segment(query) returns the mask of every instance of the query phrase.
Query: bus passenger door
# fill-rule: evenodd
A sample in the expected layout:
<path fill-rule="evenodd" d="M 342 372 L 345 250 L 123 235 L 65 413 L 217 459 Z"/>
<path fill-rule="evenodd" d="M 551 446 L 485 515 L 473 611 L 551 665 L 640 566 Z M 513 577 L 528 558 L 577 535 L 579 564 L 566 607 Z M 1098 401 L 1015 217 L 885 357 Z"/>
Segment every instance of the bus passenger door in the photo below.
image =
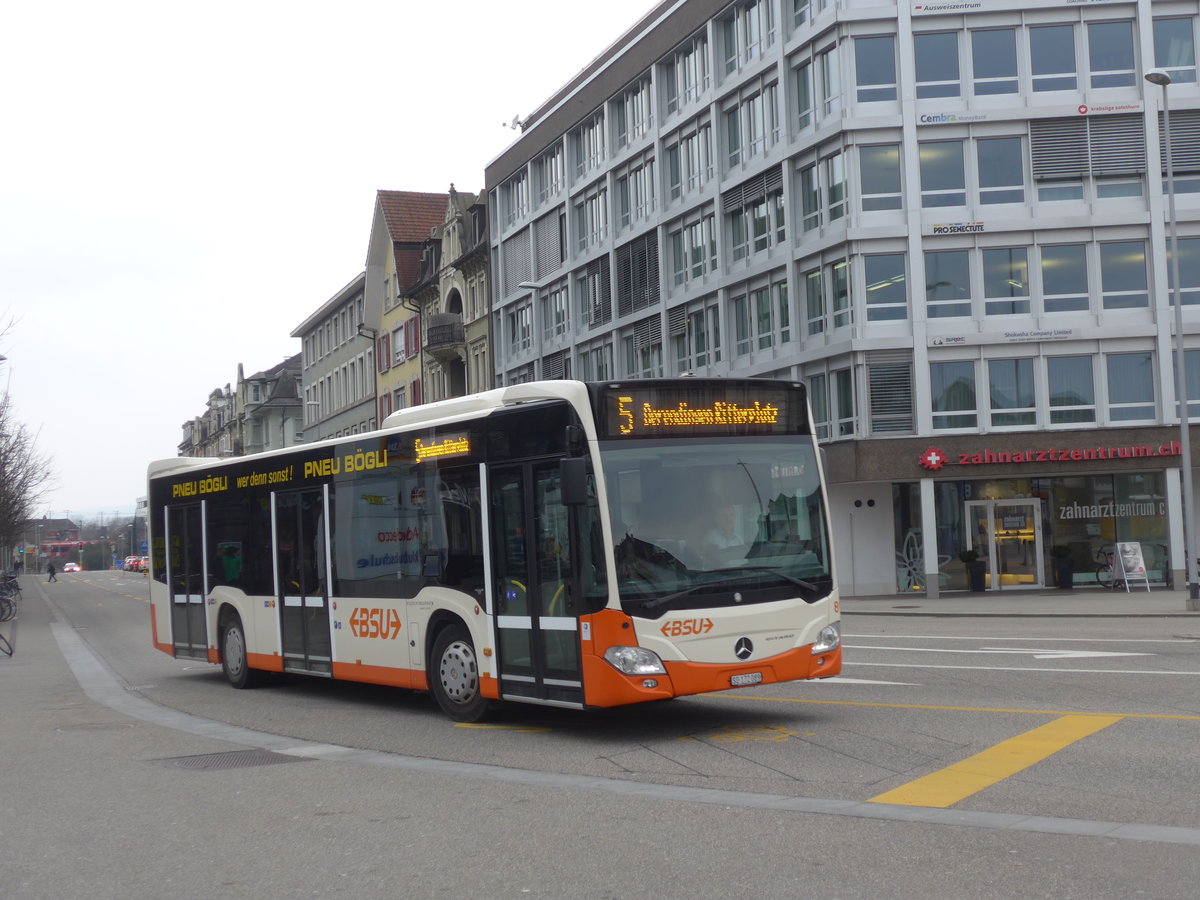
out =
<path fill-rule="evenodd" d="M 326 530 L 326 496 L 324 488 L 274 494 L 274 543 L 277 598 L 281 612 L 281 629 L 284 670 L 314 674 L 332 674 L 332 659 L 327 581 L 328 566 Z"/>
<path fill-rule="evenodd" d="M 174 646 L 174 655 L 178 658 L 207 659 L 207 643 L 204 560 L 208 559 L 204 549 L 203 510 L 201 503 L 166 508 L 167 576 L 171 600 L 172 639 Z"/>
<path fill-rule="evenodd" d="M 494 612 L 497 631 L 501 696 L 577 708 L 583 704 L 577 601 L 574 595 L 578 588 L 572 561 L 570 516 L 574 513 L 561 503 L 559 467 L 557 461 L 492 467 L 490 477 Z"/>

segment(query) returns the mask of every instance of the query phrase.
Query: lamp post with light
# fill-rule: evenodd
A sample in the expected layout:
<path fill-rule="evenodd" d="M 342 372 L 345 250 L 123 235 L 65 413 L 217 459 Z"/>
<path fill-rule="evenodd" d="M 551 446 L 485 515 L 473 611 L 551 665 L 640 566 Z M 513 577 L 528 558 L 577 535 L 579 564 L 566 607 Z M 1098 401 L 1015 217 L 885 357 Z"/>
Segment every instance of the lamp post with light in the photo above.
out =
<path fill-rule="evenodd" d="M 1188 589 L 1187 611 L 1200 611 L 1200 586 L 1196 571 L 1194 502 L 1190 434 L 1190 415 L 1185 355 L 1174 172 L 1172 155 L 1168 87 L 1172 81 L 1170 73 L 1156 68 L 1145 73 L 1145 80 L 1162 88 L 1163 125 L 1167 186 L 1171 274 L 1175 319 L 1176 389 L 1180 420 L 1185 569 Z"/>

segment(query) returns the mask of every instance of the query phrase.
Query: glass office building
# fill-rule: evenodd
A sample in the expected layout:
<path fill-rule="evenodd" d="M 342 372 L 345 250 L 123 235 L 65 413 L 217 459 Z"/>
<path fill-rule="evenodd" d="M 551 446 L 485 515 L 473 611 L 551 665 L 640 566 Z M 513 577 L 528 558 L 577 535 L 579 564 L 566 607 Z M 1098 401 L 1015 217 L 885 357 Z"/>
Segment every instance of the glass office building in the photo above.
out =
<path fill-rule="evenodd" d="M 1200 117 L 1195 0 L 1069 2 L 988 0 L 917 4 L 851 0 L 667 0 L 527 118 L 519 139 L 486 168 L 491 221 L 492 327 L 497 383 L 563 376 L 593 380 L 693 373 L 802 379 L 810 387 L 813 414 L 825 447 L 841 580 L 847 595 L 966 589 L 960 551 L 972 547 L 987 561 L 988 589 L 1017 590 L 1051 584 L 1052 547 L 1074 560 L 1077 584 L 1093 580 L 1096 555 L 1119 539 L 1142 543 L 1152 581 L 1178 580 L 1183 558 L 1180 452 L 1162 131 L 1163 89 L 1142 79 L 1151 67 L 1168 72 L 1190 413 L 1200 415 Z"/>

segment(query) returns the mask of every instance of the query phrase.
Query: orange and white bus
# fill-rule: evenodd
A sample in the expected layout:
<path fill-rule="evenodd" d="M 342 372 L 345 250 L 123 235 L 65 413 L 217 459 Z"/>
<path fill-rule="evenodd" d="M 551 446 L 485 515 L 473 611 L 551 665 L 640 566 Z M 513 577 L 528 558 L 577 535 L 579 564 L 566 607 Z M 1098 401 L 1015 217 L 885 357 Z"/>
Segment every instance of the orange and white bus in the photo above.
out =
<path fill-rule="evenodd" d="M 841 668 L 840 619 L 823 477 L 803 384 L 768 380 L 683 378 L 606 383 L 559 381 L 521 384 L 396 412 L 375 432 L 228 460 L 175 458 L 149 466 L 152 628 L 155 645 L 169 655 L 220 664 L 233 687 L 249 687 L 271 672 L 292 672 L 429 691 L 446 714 L 459 721 L 477 721 L 499 700 L 578 708 L 607 707 L 746 686 L 837 675 Z"/>

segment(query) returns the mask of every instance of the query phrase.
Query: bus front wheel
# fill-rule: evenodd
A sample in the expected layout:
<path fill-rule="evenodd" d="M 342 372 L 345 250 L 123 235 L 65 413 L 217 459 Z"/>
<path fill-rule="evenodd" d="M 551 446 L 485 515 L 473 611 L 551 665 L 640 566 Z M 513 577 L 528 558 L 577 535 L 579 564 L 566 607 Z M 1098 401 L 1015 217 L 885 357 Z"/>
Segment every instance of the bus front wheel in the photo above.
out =
<path fill-rule="evenodd" d="M 433 644 L 431 653 L 430 680 L 431 690 L 439 706 L 445 714 L 455 721 L 476 722 L 484 718 L 488 710 L 488 700 L 480 693 L 480 677 L 476 653 L 468 632 L 462 625 L 452 625 L 440 631 Z"/>
<path fill-rule="evenodd" d="M 221 634 L 221 647 L 222 669 L 230 684 L 235 688 L 239 689 L 255 687 L 262 682 L 263 673 L 250 668 L 248 664 L 247 644 L 243 626 L 239 618 L 235 614 L 226 623 Z"/>

